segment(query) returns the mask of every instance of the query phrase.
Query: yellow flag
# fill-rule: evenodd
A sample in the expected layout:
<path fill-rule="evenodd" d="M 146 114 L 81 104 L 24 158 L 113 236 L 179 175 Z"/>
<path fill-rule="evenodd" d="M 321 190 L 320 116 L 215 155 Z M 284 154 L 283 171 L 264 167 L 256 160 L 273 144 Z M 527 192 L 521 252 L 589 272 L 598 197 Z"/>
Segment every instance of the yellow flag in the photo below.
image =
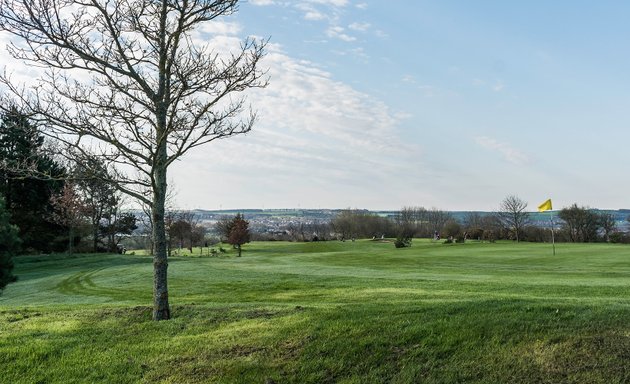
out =
<path fill-rule="evenodd" d="M 540 212 L 544 212 L 550 210 L 552 210 L 552 203 L 551 199 L 548 199 L 540 205 L 538 207 L 538 211 Z"/>

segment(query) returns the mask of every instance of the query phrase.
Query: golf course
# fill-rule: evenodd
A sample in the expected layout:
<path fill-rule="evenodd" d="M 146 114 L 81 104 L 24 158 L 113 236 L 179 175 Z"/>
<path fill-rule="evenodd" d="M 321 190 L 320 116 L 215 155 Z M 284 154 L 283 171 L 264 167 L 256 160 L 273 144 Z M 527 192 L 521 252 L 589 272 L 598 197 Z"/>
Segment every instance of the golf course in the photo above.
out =
<path fill-rule="evenodd" d="M 415 239 L 411 248 L 396 249 L 391 241 L 255 242 L 243 246 L 242 258 L 226 244 L 227 252 L 212 256 L 198 249 L 169 258 L 169 292 L 172 320 L 152 322 L 152 257 L 138 251 L 133 254 L 59 254 L 16 257 L 14 273 L 20 280 L 7 286 L 0 298 L 0 383 L 488 383 L 630 383 L 630 246 L 613 244 L 557 244 L 554 256 L 550 244 L 513 242 L 450 244 Z"/>

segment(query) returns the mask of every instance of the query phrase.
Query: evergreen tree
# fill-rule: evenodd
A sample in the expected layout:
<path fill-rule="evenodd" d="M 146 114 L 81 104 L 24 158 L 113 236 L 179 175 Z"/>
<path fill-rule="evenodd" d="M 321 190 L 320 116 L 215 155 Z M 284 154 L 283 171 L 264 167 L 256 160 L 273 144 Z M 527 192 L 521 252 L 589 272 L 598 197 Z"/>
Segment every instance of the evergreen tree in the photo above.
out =
<path fill-rule="evenodd" d="M 17 235 L 18 231 L 16 227 L 10 224 L 8 212 L 5 209 L 3 198 L 0 195 L 0 294 L 6 285 L 16 280 L 16 277 L 12 274 L 13 266 L 12 258 L 18 249 L 20 241 Z"/>
<path fill-rule="evenodd" d="M 24 249 L 34 249 L 42 251 L 52 251 L 57 237 L 63 237 L 66 231 L 62 226 L 54 223 L 50 219 L 52 208 L 50 201 L 50 197 L 62 190 L 64 169 L 51 158 L 43 154 L 44 138 L 35 126 L 31 124 L 26 116 L 20 113 L 16 108 L 12 108 L 0 117 L 0 194 L 4 195 L 6 208 L 10 215 L 12 224 L 16 225 L 19 229 L 19 236 L 22 240 Z M 33 170 L 35 174 L 47 175 L 59 180 L 47 180 L 35 176 L 18 173 L 11 170 L 25 167 Z M 63 240 L 60 245 L 63 249 Z"/>

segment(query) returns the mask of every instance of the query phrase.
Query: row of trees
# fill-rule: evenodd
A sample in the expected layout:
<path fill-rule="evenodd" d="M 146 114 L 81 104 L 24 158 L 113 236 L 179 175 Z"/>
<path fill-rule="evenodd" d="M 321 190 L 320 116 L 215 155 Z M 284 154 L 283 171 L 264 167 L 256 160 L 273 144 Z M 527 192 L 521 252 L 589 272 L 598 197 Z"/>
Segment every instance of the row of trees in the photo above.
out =
<path fill-rule="evenodd" d="M 123 236 L 131 233 L 136 228 L 135 215 L 121 211 L 122 197 L 107 180 L 106 170 L 101 162 L 87 158 L 80 162 L 65 164 L 49 155 L 46 147 L 52 144 L 46 142 L 39 128 L 33 125 L 25 114 L 13 107 L 0 115 L 0 289 L 13 279 L 11 256 L 19 251 L 28 253 L 62 251 L 72 252 L 80 244 L 83 251 L 118 251 L 118 246 Z M 31 167 L 33 172 L 25 172 L 24 167 Z"/>
<path fill-rule="evenodd" d="M 505 240 L 542 242 L 551 240 L 551 223 L 534 223 L 531 214 L 527 209 L 528 203 L 511 194 L 502 201 L 497 212 L 493 213 L 470 212 L 462 219 L 456 219 L 451 213 L 434 208 L 428 209 L 421 207 L 403 207 L 396 215 L 389 217 L 379 216 L 364 210 L 345 210 L 333 219 L 327 228 L 332 237 L 340 239 L 386 237 L 396 238 L 395 246 L 402 247 L 410 246 L 412 238 L 427 238 L 444 239 L 448 241 L 462 241 L 466 239 L 484 240 L 488 241 Z M 616 226 L 615 220 L 612 214 L 574 205 L 560 210 L 555 216 L 554 228 L 557 241 L 572 242 L 622 241 L 627 238 Z M 308 237 L 302 236 L 302 240 Z"/>
<path fill-rule="evenodd" d="M 396 238 L 396 247 L 410 247 L 412 238 L 459 238 L 465 236 L 488 240 L 494 240 L 501 238 L 503 227 L 496 215 L 482 215 L 472 211 L 461 224 L 450 212 L 435 208 L 427 209 L 423 207 L 403 207 L 398 213 L 391 217 L 380 216 L 365 210 L 344 210 L 332 220 L 329 227 L 334 237 L 341 239 L 356 238 L 378 238 L 383 237 Z"/>
<path fill-rule="evenodd" d="M 83 239 L 89 239 L 83 250 L 116 252 L 121 238 L 135 229 L 135 214 L 121 212 L 123 198 L 108 180 L 108 171 L 100 161 L 89 157 L 75 163 L 64 164 L 46 154 L 44 137 L 38 128 L 33 125 L 26 116 L 13 108 L 0 116 L 0 163 L 4 165 L 0 170 L 0 195 L 4 198 L 6 209 L 11 218 L 11 223 L 17 227 L 24 251 L 29 252 L 73 251 L 74 247 Z M 19 168 L 20 164 L 30 164 L 38 169 L 32 175 L 10 170 Z"/>
<path fill-rule="evenodd" d="M 560 241 L 581 242 L 612 241 L 610 237 L 621 232 L 617 230 L 615 220 L 612 214 L 580 206 L 575 203 L 569 207 L 562 208 L 557 214 L 559 229 L 557 234 Z M 527 210 L 527 203 L 516 196 L 510 195 L 503 200 L 498 213 L 498 217 L 508 232 L 508 237 L 515 240 L 542 241 L 540 227 L 532 225 L 531 214 Z M 549 223 L 555 227 L 555 223 Z"/>

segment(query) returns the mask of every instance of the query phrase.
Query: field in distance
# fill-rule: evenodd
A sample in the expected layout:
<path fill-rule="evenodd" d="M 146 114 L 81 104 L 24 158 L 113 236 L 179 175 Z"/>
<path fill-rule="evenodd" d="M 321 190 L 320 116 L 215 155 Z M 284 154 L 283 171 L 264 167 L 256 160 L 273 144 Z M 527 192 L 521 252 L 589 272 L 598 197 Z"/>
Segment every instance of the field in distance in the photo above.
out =
<path fill-rule="evenodd" d="M 162 322 L 151 322 L 152 258 L 142 255 L 18 256 L 15 271 L 21 280 L 8 286 L 0 300 L 0 383 L 67 383 L 71 382 L 162 383 L 462 383 L 615 383 L 630 382 L 630 246 L 603 244 L 560 244 L 554 257 L 549 244 L 515 243 L 472 243 L 451 245 L 415 240 L 411 248 L 395 249 L 391 243 L 365 240 L 352 242 L 291 243 L 275 242 L 246 244 L 241 259 L 231 250 L 216 257 L 194 255 L 171 257 L 169 267 L 170 297 L 174 319 Z"/>

